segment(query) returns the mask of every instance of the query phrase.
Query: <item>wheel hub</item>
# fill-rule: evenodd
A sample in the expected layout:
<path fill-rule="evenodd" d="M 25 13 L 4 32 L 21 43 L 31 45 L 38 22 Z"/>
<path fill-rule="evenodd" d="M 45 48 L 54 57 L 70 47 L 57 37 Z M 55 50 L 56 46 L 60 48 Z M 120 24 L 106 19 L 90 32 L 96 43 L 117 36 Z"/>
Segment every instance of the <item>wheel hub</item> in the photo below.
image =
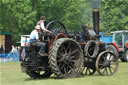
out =
<path fill-rule="evenodd" d="M 70 54 L 64 54 L 63 56 L 64 60 L 63 61 L 67 64 L 71 61 L 71 57 Z"/>
<path fill-rule="evenodd" d="M 104 64 L 105 67 L 109 67 L 110 65 L 110 61 L 107 60 Z"/>
<path fill-rule="evenodd" d="M 64 57 L 65 60 L 68 60 L 71 56 L 69 54 L 65 54 Z"/>

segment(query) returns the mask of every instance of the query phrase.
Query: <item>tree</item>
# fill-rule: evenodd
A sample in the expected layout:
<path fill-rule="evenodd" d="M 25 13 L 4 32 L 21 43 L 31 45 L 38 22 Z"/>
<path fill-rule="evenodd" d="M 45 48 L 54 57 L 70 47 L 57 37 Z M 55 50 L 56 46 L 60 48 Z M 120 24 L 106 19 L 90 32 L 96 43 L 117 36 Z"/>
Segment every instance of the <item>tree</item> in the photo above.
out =
<path fill-rule="evenodd" d="M 8 1 L 3 0 L 2 2 L 1 0 L 0 8 L 1 12 L 0 17 L 1 31 L 7 32 L 11 32 L 12 34 L 14 43 L 17 43 L 15 42 L 20 41 L 20 35 L 23 34 L 29 34 L 30 32 L 34 27 L 33 27 L 36 21 L 36 11 L 32 10 L 32 5 L 30 0 L 12 0 Z"/>
<path fill-rule="evenodd" d="M 88 9 L 89 7 L 88 1 L 82 0 L 35 0 L 0 0 L 0 30 L 4 32 L 11 32 L 12 34 L 14 43 L 18 41 L 20 41 L 20 36 L 26 34 L 30 34 L 30 33 L 34 28 L 36 24 L 36 22 L 40 19 L 38 18 L 42 15 L 46 16 L 47 20 L 48 21 L 44 24 L 46 25 L 49 21 L 53 20 L 57 20 L 61 21 L 65 24 L 69 31 L 80 30 L 82 24 L 89 23 L 90 23 L 91 19 L 91 15 Z"/>
<path fill-rule="evenodd" d="M 128 0 L 103 0 L 102 5 L 102 15 L 101 13 L 102 17 L 102 21 L 101 19 L 102 25 L 103 26 L 102 29 L 103 31 L 107 31 L 107 32 L 119 30 L 124 30 L 126 26 L 127 28 L 128 24 L 128 15 L 127 17 L 128 13 L 126 10 L 128 9 L 128 5 L 126 4 L 128 4 Z"/>

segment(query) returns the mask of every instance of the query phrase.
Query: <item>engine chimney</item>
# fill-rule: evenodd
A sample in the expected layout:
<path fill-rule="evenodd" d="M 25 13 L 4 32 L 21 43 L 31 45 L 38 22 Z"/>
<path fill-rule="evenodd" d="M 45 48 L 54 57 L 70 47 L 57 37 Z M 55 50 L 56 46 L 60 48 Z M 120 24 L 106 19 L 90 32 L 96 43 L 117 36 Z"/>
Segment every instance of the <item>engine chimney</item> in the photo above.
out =
<path fill-rule="evenodd" d="M 92 7 L 93 11 L 93 28 L 97 35 L 99 35 L 99 27 L 100 29 L 99 24 L 99 9 L 101 5 L 101 0 L 91 0 Z"/>
<path fill-rule="evenodd" d="M 99 9 L 93 9 L 93 28 L 97 35 L 99 35 Z"/>

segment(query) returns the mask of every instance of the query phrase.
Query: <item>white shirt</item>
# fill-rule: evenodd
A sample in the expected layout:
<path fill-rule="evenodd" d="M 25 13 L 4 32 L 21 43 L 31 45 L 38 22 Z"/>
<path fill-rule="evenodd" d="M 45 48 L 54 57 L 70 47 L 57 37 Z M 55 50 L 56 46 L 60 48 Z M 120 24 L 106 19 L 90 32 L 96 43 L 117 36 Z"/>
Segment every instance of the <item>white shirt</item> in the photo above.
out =
<path fill-rule="evenodd" d="M 30 35 L 30 41 L 31 39 L 34 40 L 38 40 L 39 38 L 39 36 L 37 30 L 33 30 Z"/>
<path fill-rule="evenodd" d="M 40 25 L 42 30 L 45 30 L 44 22 L 45 21 L 41 20 L 41 24 Z"/>

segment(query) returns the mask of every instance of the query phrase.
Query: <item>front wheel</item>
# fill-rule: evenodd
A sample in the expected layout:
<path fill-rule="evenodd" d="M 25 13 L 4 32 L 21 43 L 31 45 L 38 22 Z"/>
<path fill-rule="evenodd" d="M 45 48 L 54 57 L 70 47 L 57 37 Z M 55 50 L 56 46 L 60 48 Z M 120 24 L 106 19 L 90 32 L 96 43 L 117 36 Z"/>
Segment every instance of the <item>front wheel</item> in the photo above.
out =
<path fill-rule="evenodd" d="M 97 71 L 100 75 L 107 76 L 111 76 L 112 75 L 117 71 L 119 63 L 118 64 L 118 59 L 116 55 L 111 52 L 105 51 L 103 52 L 101 52 L 98 56 L 96 62 L 96 67 Z"/>

